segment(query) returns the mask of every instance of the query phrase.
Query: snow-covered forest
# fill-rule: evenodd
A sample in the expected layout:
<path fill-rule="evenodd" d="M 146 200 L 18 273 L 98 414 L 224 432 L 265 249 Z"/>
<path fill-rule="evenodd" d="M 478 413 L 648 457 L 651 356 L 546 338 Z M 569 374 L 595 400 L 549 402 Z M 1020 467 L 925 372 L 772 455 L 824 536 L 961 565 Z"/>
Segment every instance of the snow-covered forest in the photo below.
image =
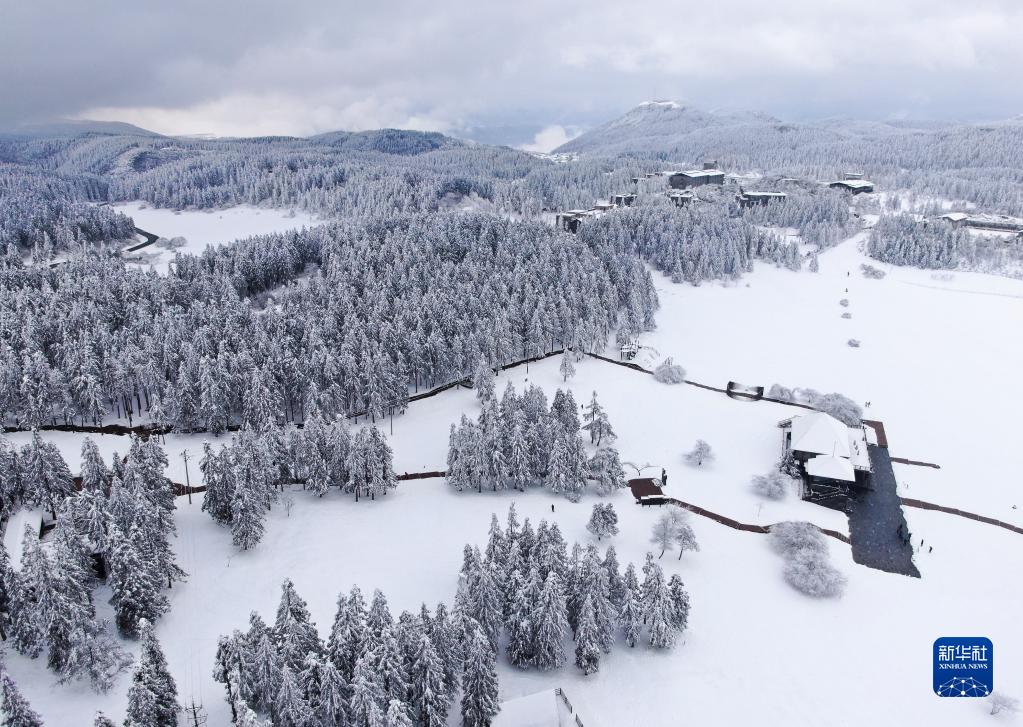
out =
<path fill-rule="evenodd" d="M 787 703 L 781 684 L 800 675 L 750 673 L 744 660 L 752 634 L 777 648 L 793 638 L 799 649 L 836 622 L 856 625 L 818 647 L 831 658 L 872 626 L 880 637 L 926 642 L 936 614 L 893 634 L 862 608 L 886 598 L 918 611 L 962 569 L 960 560 L 926 560 L 923 539 L 912 556 L 925 581 L 877 574 L 853 558 L 848 514 L 804 500 L 801 465 L 778 447 L 779 422 L 812 408 L 831 415 L 840 429 L 886 418 L 899 480 L 895 503 L 929 497 L 1015 524 L 1015 502 L 990 464 L 958 456 L 929 424 L 968 400 L 993 399 L 1018 355 L 1018 342 L 970 338 L 986 320 L 1014 321 L 1023 246 L 1012 233 L 990 237 L 937 216 L 950 209 L 1023 215 L 1020 125 L 784 123 L 763 115 L 711 113 L 644 108 L 566 144 L 557 158 L 409 130 L 213 139 L 108 133 L 0 136 L 0 506 L 0 695 L 7 723 L 22 727 L 80 712 L 97 726 L 201 725 L 196 699 L 214 722 L 251 727 L 499 727 L 503 703 L 539 690 L 570 689 L 597 707 L 579 722 L 663 716 L 656 699 L 677 689 L 671 720 L 714 721 L 710 700 L 740 722 L 752 717 L 744 705 L 721 705 L 736 684 Z M 165 245 L 159 261 L 127 254 L 143 204 L 160 209 L 171 228 L 145 231 L 173 238 L 174 215 L 303 211 L 301 221 L 207 247 Z M 987 363 L 972 392 L 947 391 L 946 325 Z M 729 176 L 681 201 L 669 197 L 664 170 L 696 167 L 713 159 Z M 574 234 L 555 225 L 555 214 L 629 193 L 634 203 L 588 215 Z M 930 513 L 906 519 L 944 554 L 956 544 Z M 858 196 L 826 186 L 846 173 L 867 175 L 879 191 Z M 859 663 L 851 659 L 815 687 L 839 690 Z M 832 709 L 813 704 L 787 721 L 828 720 Z M 935 371 L 906 373 L 900 361 L 927 354 Z M 987 614 L 1002 631 L 1008 598 L 994 596 Z M 955 499 L 970 476 L 979 484 L 976 504 Z M 763 204 L 748 203 L 741 191 L 785 192 Z M 515 499 L 483 539 L 481 512 L 502 511 Z M 858 724 L 878 717 L 869 704 L 856 706 Z"/>

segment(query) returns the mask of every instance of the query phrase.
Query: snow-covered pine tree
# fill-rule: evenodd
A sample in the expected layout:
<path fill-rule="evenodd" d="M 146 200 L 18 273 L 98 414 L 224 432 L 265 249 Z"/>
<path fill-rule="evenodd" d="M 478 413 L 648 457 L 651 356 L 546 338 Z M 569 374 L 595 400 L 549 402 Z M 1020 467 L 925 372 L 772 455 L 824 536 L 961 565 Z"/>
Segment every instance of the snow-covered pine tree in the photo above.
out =
<path fill-rule="evenodd" d="M 559 369 L 565 383 L 576 374 L 576 369 L 573 360 L 573 355 L 571 351 L 565 350 L 561 357 Z"/>
<path fill-rule="evenodd" d="M 238 466 L 235 470 L 235 478 L 238 483 L 234 491 L 231 503 L 231 523 L 232 541 L 236 546 L 246 550 L 256 546 L 263 537 L 265 527 L 266 509 L 262 494 L 252 481 L 246 480 L 246 470 Z"/>
<path fill-rule="evenodd" d="M 3 717 L 5 727 L 45 727 L 40 715 L 34 711 L 28 702 L 21 694 L 12 677 L 3 669 L 0 673 L 0 687 L 2 687 L 2 701 L 0 701 L 0 713 Z"/>
<path fill-rule="evenodd" d="M 411 718 L 408 713 L 408 709 L 406 703 L 397 699 L 391 699 L 388 705 L 385 717 L 385 727 L 413 727 L 413 723 Z"/>
<path fill-rule="evenodd" d="M 612 504 L 608 503 L 606 504 L 594 503 L 590 519 L 587 524 L 587 530 L 597 537 L 599 540 L 606 536 L 608 537 L 617 535 L 619 531 L 617 524 L 618 518 Z"/>
<path fill-rule="evenodd" d="M 382 632 L 378 642 L 372 653 L 374 654 L 374 667 L 378 682 L 384 694 L 385 703 L 395 699 L 403 701 L 408 699 L 408 676 L 404 657 L 395 634 L 395 629 L 389 624 Z"/>
<path fill-rule="evenodd" d="M 452 699 L 456 691 L 462 663 L 463 645 L 459 627 L 455 623 L 444 603 L 438 603 L 430 630 L 430 636 L 442 665 L 443 679 L 446 694 Z M 412 660 L 407 659 L 407 664 Z"/>
<path fill-rule="evenodd" d="M 672 621 L 673 607 L 667 585 L 661 567 L 649 559 L 649 555 L 644 569 L 646 573 L 642 589 L 643 593 L 643 619 L 648 631 L 648 639 L 650 644 L 656 648 L 670 648 L 674 643 L 677 631 Z"/>
<path fill-rule="evenodd" d="M 291 580 L 286 578 L 283 583 L 281 596 L 272 633 L 272 638 L 285 666 L 291 669 L 293 675 L 301 670 L 308 654 L 320 655 L 324 648 L 312 620 L 306 602 L 297 593 Z"/>
<path fill-rule="evenodd" d="M 575 664 L 586 676 L 599 670 L 600 648 L 593 608 L 589 594 L 583 600 L 580 609 L 575 636 L 576 645 L 575 652 Z"/>
<path fill-rule="evenodd" d="M 682 581 L 678 575 L 674 574 L 669 580 L 668 585 L 668 589 L 671 607 L 670 616 L 670 620 L 675 629 L 680 633 L 684 631 L 687 627 L 690 607 L 690 599 Z"/>
<path fill-rule="evenodd" d="M 538 594 L 533 593 L 527 586 L 528 582 L 516 568 L 508 579 L 509 587 L 508 594 L 509 602 L 504 622 L 508 638 L 506 650 L 510 664 L 523 669 L 532 665 L 534 634 L 533 617 L 535 605 L 534 600 Z"/>
<path fill-rule="evenodd" d="M 602 443 L 611 444 L 616 437 L 605 411 L 598 401 L 596 390 L 592 395 L 590 403 L 585 406 L 584 425 L 583 429 L 589 431 L 591 439 L 591 444 L 600 447 Z"/>
<path fill-rule="evenodd" d="M 141 625 L 142 635 L 142 645 L 137 666 L 133 674 L 131 687 L 128 692 L 128 705 L 126 727 L 175 727 L 178 723 L 178 710 L 176 684 L 168 669 L 166 660 L 153 631 L 152 625 L 144 621 Z"/>
<path fill-rule="evenodd" d="M 442 727 L 446 724 L 448 708 L 448 696 L 445 690 L 443 666 L 429 637 L 423 634 L 410 673 L 410 705 L 420 727 Z"/>
<path fill-rule="evenodd" d="M 347 598 L 343 593 L 338 596 L 336 613 L 327 644 L 327 653 L 332 662 L 336 666 L 346 683 L 351 681 L 357 660 L 367 647 L 369 633 L 366 624 L 366 605 L 359 586 L 353 586 Z"/>
<path fill-rule="evenodd" d="M 312 710 L 302 693 L 294 673 L 286 663 L 282 669 L 279 687 L 271 706 L 274 724 L 278 727 L 306 727 L 313 718 Z"/>
<path fill-rule="evenodd" d="M 200 460 L 199 466 L 206 489 L 204 495 L 202 509 L 210 514 L 215 521 L 224 524 L 231 522 L 232 516 L 232 503 L 234 499 L 234 479 L 225 471 L 224 462 L 225 456 L 222 448 L 220 453 L 214 451 L 210 442 L 203 442 L 203 456 Z"/>
<path fill-rule="evenodd" d="M 624 469 L 620 460 L 618 452 L 614 447 L 604 446 L 597 450 L 589 464 L 590 475 L 597 481 L 598 495 L 607 496 L 627 486 Z"/>
<path fill-rule="evenodd" d="M 602 565 L 607 578 L 608 586 L 608 597 L 613 607 L 616 611 L 621 608 L 625 589 L 623 579 L 621 573 L 616 551 L 613 545 L 609 545 L 606 552 Z"/>
<path fill-rule="evenodd" d="M 498 698 L 498 680 L 496 670 L 496 652 L 492 647 L 488 637 L 478 623 L 470 622 L 466 627 L 467 636 L 462 681 L 462 697 L 461 706 L 462 724 L 466 727 L 488 727 L 500 710 Z"/>
<path fill-rule="evenodd" d="M 382 638 L 384 631 L 393 626 L 394 621 L 390 611 L 386 596 L 381 590 L 375 589 L 367 616 L 366 622 L 374 648 L 379 644 Z"/>
<path fill-rule="evenodd" d="M 619 615 L 618 622 L 623 631 L 626 643 L 633 648 L 641 637 L 643 622 L 643 617 L 640 591 L 634 565 L 630 563 L 627 567 L 623 579 L 623 592 L 621 604 L 619 608 Z"/>
<path fill-rule="evenodd" d="M 533 664 L 542 671 L 548 671 L 560 667 L 566 659 L 563 643 L 564 636 L 568 627 L 565 604 L 565 598 L 557 573 L 551 571 L 544 582 L 534 618 L 536 625 Z"/>

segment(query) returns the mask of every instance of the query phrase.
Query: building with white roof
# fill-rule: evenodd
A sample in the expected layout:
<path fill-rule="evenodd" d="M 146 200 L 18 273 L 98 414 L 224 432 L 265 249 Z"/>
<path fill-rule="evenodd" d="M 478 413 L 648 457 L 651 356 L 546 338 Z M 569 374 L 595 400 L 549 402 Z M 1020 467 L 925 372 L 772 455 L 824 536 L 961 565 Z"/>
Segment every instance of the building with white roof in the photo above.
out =
<path fill-rule="evenodd" d="M 853 194 L 870 193 L 874 191 L 874 183 L 863 179 L 846 179 L 829 183 L 829 187 L 839 189 L 843 189 Z"/>
<path fill-rule="evenodd" d="M 806 475 L 813 481 L 823 481 L 848 484 L 856 482 L 858 472 L 869 473 L 871 468 L 866 431 L 863 426 L 848 426 L 825 412 L 814 411 L 806 414 L 795 416 L 778 423 L 783 432 L 783 452 L 786 457 L 790 457 L 801 464 Z"/>

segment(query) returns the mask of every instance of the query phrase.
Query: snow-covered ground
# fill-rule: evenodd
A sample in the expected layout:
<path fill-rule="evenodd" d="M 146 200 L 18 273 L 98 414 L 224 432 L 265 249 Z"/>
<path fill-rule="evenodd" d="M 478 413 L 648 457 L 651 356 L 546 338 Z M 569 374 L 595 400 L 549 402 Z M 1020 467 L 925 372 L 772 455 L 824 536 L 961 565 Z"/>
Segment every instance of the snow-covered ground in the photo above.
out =
<path fill-rule="evenodd" d="M 169 249 L 156 243 L 136 253 L 147 266 L 151 265 L 159 272 L 164 272 L 169 261 L 173 260 L 176 251 L 200 255 L 208 245 L 216 246 L 252 236 L 286 231 L 321 224 L 322 220 L 302 210 L 294 209 L 261 208 L 247 205 L 211 210 L 189 210 L 181 211 L 151 207 L 146 203 L 138 201 L 114 205 L 117 210 L 131 217 L 138 228 L 167 239 L 181 237 L 186 240 L 185 246 Z"/>
<path fill-rule="evenodd" d="M 1023 538 L 1005 530 L 939 513 L 906 509 L 911 530 L 935 550 L 916 556 L 922 579 L 885 574 L 853 564 L 848 546 L 828 539 L 833 562 L 850 578 L 845 598 L 819 602 L 796 593 L 782 580 L 782 562 L 764 538 L 692 516 L 702 550 L 678 561 L 671 552 L 661 561 L 668 574 L 679 573 L 691 591 L 693 611 L 685 641 L 666 654 L 619 645 L 590 678 L 570 666 L 548 675 L 501 666 L 501 696 L 510 699 L 563 687 L 586 726 L 699 724 L 964 725 L 988 723 L 987 708 L 978 700 L 937 699 L 930 691 L 932 642 L 940 636 L 981 635 L 991 638 L 1000 654 L 995 688 L 1019 695 L 1023 681 L 1023 635 L 1017 623 L 1023 600 Z M 893 454 L 941 464 L 942 470 L 898 466 L 902 494 L 960 507 L 1021 524 L 1018 483 L 1023 457 L 1016 443 L 1021 396 L 1011 385 L 1023 362 L 1023 337 L 1009 334 L 1023 323 L 1023 281 L 958 273 L 948 279 L 924 271 L 890 268 L 885 280 L 862 279 L 855 239 L 820 254 L 820 273 L 794 273 L 763 265 L 737 283 L 676 286 L 656 275 L 662 303 L 657 330 L 642 337 L 648 360 L 673 355 L 697 381 L 723 386 L 730 378 L 748 384 L 808 386 L 872 402 L 867 415 L 884 420 Z M 590 541 L 585 526 L 594 496 L 576 505 L 545 493 L 455 493 L 441 480 L 408 481 L 381 501 L 355 503 L 337 492 L 317 501 L 298 491 L 291 515 L 276 507 L 261 545 L 242 554 L 199 507 L 179 497 L 177 552 L 191 578 L 171 591 L 172 611 L 157 626 L 183 701 L 202 700 L 213 724 L 227 724 L 223 688 L 210 679 L 217 636 L 245 626 L 251 609 L 272 619 L 283 578 L 291 577 L 326 637 L 338 593 L 354 585 L 385 590 L 394 612 L 452 598 L 464 542 L 484 543 L 491 511 L 502 517 L 513 499 L 523 517 L 556 519 L 567 540 Z M 669 471 L 669 494 L 744 522 L 765 524 L 798 518 L 847 532 L 844 515 L 794 499 L 766 503 L 749 489 L 750 476 L 765 472 L 779 456 L 780 437 L 775 424 L 793 411 L 783 405 L 737 401 L 691 386 L 665 386 L 638 372 L 585 358 L 568 384 L 581 405 L 595 389 L 617 432 L 622 460 Z M 479 409 L 472 391 L 456 389 L 411 405 L 407 415 L 394 419 L 392 442 L 397 472 L 444 469 L 449 424 Z M 99 698 L 84 686 L 58 687 L 43 663 L 9 655 L 10 670 L 50 726 L 82 725 L 96 708 L 123 716 L 128 679 Z M 642 563 L 657 508 L 640 508 L 623 492 L 614 498 L 622 533 L 613 540 L 622 562 Z M 535 383 L 552 393 L 561 383 L 556 358 L 501 374 L 497 385 Z M 171 478 L 184 482 L 182 448 L 198 456 L 204 435 L 167 437 Z M 718 458 L 699 470 L 681 463 L 696 438 L 707 439 Z M 75 470 L 80 438 L 53 433 Z M 124 437 L 96 438 L 105 453 L 128 450 Z M 863 342 L 857 350 L 845 345 L 853 337 Z"/>

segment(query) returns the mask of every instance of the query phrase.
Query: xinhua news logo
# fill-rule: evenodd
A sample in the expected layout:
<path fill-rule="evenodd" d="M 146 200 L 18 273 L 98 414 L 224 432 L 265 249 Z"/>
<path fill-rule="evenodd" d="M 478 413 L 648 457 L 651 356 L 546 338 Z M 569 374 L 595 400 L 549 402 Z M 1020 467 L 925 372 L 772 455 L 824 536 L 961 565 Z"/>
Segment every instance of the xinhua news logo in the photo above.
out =
<path fill-rule="evenodd" d="M 988 697 L 993 689 L 993 646 L 991 641 L 984 637 L 942 637 L 935 641 L 933 647 L 933 688 L 938 697 Z"/>

